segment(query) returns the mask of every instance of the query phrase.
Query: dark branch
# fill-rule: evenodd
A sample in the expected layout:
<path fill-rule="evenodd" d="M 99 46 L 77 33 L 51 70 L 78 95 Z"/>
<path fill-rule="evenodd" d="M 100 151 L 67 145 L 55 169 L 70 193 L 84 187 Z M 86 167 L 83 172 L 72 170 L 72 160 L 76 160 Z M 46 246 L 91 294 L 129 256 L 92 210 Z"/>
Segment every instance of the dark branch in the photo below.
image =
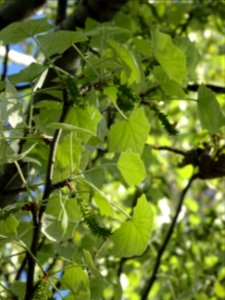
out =
<path fill-rule="evenodd" d="M 41 203 L 38 212 L 35 208 L 32 212 L 33 222 L 33 235 L 30 250 L 32 254 L 28 253 L 27 252 L 28 260 L 27 259 L 28 264 L 27 279 L 25 300 L 30 300 L 34 291 L 34 281 L 35 267 L 36 263 L 33 257 L 36 257 L 37 253 L 40 249 L 39 245 L 42 225 L 42 216 L 45 211 L 48 199 L 52 191 L 52 185 L 53 171 L 55 162 L 55 158 L 57 146 L 61 135 L 61 129 L 57 129 L 51 142 L 50 146 L 46 176 L 44 191 Z M 67 101 L 67 95 L 65 95 L 63 108 L 61 116 L 59 122 L 63 123 L 65 120 L 70 107 Z"/>
<path fill-rule="evenodd" d="M 37 207 L 35 207 L 32 212 L 33 226 L 33 233 L 31 245 L 30 249 L 31 255 L 28 251 L 27 254 L 27 259 L 28 267 L 27 272 L 26 291 L 24 300 L 28 300 L 32 299 L 33 293 L 34 279 L 35 267 L 36 263 L 34 259 L 36 256 L 38 250 L 38 246 L 40 237 L 41 229 L 41 223 L 39 222 L 38 215 Z"/>
<path fill-rule="evenodd" d="M 57 12 L 56 23 L 57 24 L 61 24 L 61 23 L 66 17 L 67 4 L 68 0 L 58 0 Z"/>
<path fill-rule="evenodd" d="M 225 94 L 225 87 L 221 86 L 212 85 L 210 84 L 206 84 L 205 86 L 210 89 L 216 93 L 218 93 Z M 189 84 L 187 88 L 189 91 L 193 91 L 195 92 L 199 89 L 200 85 L 198 84 Z"/>
<path fill-rule="evenodd" d="M 45 4 L 47 0 L 10 0 L 6 1 L 6 4 L 1 7 L 0 8 L 0 30 L 12 23 L 14 22 L 23 20 L 33 15 L 35 11 Z"/>
<path fill-rule="evenodd" d="M 176 210 L 175 214 L 173 218 L 170 226 L 167 233 L 162 245 L 158 252 L 158 253 L 151 277 L 147 280 L 146 284 L 141 294 L 141 300 L 146 300 L 148 299 L 148 295 L 154 283 L 157 278 L 157 273 L 160 266 L 162 257 L 171 238 L 175 228 L 177 220 L 183 204 L 184 200 L 185 197 L 192 184 L 195 179 L 199 178 L 199 174 L 194 174 L 189 180 L 188 184 L 187 185 L 183 190 L 180 196 L 180 197 Z"/>
<path fill-rule="evenodd" d="M 1 79 L 3 81 L 5 81 L 7 75 L 8 63 L 9 46 L 10 45 L 8 45 L 4 48 L 6 49 L 3 65 L 3 67 Z"/>
<path fill-rule="evenodd" d="M 158 150 L 164 150 L 168 151 L 184 156 L 186 155 L 186 152 L 178 149 L 177 148 L 173 148 L 168 146 L 152 146 L 153 149 Z"/>

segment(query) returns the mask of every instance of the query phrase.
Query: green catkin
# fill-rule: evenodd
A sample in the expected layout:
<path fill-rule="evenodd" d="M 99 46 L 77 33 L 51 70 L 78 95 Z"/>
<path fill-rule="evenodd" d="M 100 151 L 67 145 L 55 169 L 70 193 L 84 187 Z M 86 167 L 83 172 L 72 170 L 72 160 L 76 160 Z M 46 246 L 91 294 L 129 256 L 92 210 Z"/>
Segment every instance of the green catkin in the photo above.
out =
<path fill-rule="evenodd" d="M 174 136 L 178 134 L 179 132 L 174 126 L 174 125 L 169 122 L 167 115 L 161 112 L 155 105 L 151 105 L 150 108 L 154 111 L 156 115 L 159 119 L 161 123 L 164 127 L 169 135 L 173 135 Z"/>
<path fill-rule="evenodd" d="M 34 295 L 33 300 L 48 300 L 49 298 L 49 286 L 48 282 L 44 279 L 41 279 L 40 282 L 39 282 Z"/>
<path fill-rule="evenodd" d="M 131 89 L 125 85 L 122 85 L 118 87 L 118 91 L 117 103 L 121 110 L 126 111 L 132 110 L 134 108 L 135 102 L 136 104 L 139 100 L 139 97 L 135 95 Z"/>
<path fill-rule="evenodd" d="M 84 108 L 85 106 L 84 99 L 80 94 L 75 78 L 72 76 L 68 75 L 63 77 L 63 83 L 67 91 L 69 100 L 72 104 L 80 108 Z"/>
<path fill-rule="evenodd" d="M 111 230 L 102 226 L 99 225 L 97 221 L 95 216 L 91 210 L 87 208 L 87 206 L 81 201 L 79 201 L 80 206 L 81 210 L 84 220 L 85 223 L 93 234 L 101 237 L 106 238 L 110 236 L 111 234 Z"/>

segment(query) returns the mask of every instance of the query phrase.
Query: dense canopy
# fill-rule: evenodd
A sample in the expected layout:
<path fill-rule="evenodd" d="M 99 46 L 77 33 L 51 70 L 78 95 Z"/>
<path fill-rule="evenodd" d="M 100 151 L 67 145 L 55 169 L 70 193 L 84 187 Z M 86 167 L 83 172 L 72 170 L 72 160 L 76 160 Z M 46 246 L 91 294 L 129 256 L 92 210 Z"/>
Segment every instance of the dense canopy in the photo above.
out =
<path fill-rule="evenodd" d="M 107 300 L 163 300 L 210 300 L 225 299 L 225 242 L 225 187 L 225 38 L 224 1 L 201 0 L 0 0 L 0 61 L 1 65 L 0 100 L 0 298 L 22 300 L 42 299 Z"/>

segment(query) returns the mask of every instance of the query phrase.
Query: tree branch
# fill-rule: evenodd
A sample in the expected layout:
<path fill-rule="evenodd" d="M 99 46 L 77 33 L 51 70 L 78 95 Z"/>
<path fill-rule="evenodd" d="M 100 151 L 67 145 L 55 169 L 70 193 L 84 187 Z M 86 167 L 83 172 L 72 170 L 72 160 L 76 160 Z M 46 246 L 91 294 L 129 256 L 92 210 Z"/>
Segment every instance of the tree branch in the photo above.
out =
<path fill-rule="evenodd" d="M 32 254 L 31 256 L 27 251 L 27 257 L 28 267 L 27 276 L 26 293 L 25 300 L 30 300 L 34 290 L 34 279 L 35 267 L 36 263 L 34 259 L 36 256 L 39 249 L 39 245 L 42 225 L 42 218 L 45 211 L 48 199 L 52 191 L 52 183 L 55 160 L 57 146 L 61 135 L 61 129 L 56 129 L 53 139 L 50 144 L 50 148 L 49 153 L 47 170 L 43 196 L 38 211 L 35 206 L 32 211 L 33 221 L 33 235 L 30 250 Z M 64 102 L 62 111 L 59 122 L 62 123 L 65 121 L 68 112 L 70 108 L 70 104 L 67 99 L 67 95 L 65 91 L 64 98 Z"/>
<path fill-rule="evenodd" d="M 225 94 L 225 87 L 221 86 L 212 85 L 210 84 L 206 84 L 205 86 L 210 89 L 216 93 L 218 93 Z M 200 86 L 199 84 L 189 84 L 187 88 L 189 91 L 193 91 L 196 92 Z"/>
<path fill-rule="evenodd" d="M 77 26 L 81 26 L 81 22 L 84 25 L 87 17 L 94 17 L 96 20 L 101 22 L 106 21 L 110 21 L 114 16 L 129 0 L 85 0 L 75 9 L 73 14 L 67 18 L 66 18 L 61 27 L 61 29 L 74 30 Z M 2 8 L 0 8 L 0 18 L 3 16 L 6 21 L 7 17 L 8 9 L 13 9 L 12 13 L 17 21 L 23 19 L 31 14 L 35 9 L 39 7 L 46 2 L 46 0 L 11 0 Z M 60 58 L 55 61 L 56 66 L 71 74 L 75 72 L 79 59 L 79 55 L 73 46 L 64 52 Z M 54 69 L 50 69 L 46 77 L 42 86 L 43 90 L 44 89 L 51 86 L 54 87 L 55 85 L 54 79 L 58 76 Z M 5 192 L 8 188 L 4 188 L 6 187 L 0 183 L 0 203 L 0 207 L 3 207 L 10 203 L 16 202 L 16 197 L 4 197 L 1 192 L 3 191 Z M 40 91 L 34 96 L 34 103 L 38 102 L 45 99 L 45 94 Z M 24 10 L 24 14 L 20 13 L 17 15 L 15 14 L 17 6 L 23 7 L 27 1 L 30 2 Z M 5 183 L 11 182 L 11 176 L 5 176 L 5 171 L 4 174 L 0 176 L 0 181 L 7 182 Z M 19 182 L 15 181 L 16 186 L 10 186 L 10 190 L 13 189 L 19 189 L 21 185 Z M 9 18 L 7 23 L 9 23 L 13 20 Z M 9 165 L 5 165 L 5 169 L 7 169 Z M 14 170 L 12 170 L 12 174 L 15 175 Z M 0 21 L 1 24 L 1 18 Z M 48 97 L 49 100 L 49 94 Z"/>
<path fill-rule="evenodd" d="M 56 24 L 61 24 L 61 23 L 66 17 L 67 4 L 68 0 L 58 0 L 57 13 L 56 20 Z"/>
<path fill-rule="evenodd" d="M 12 23 L 14 22 L 23 20 L 33 15 L 35 11 L 45 4 L 48 0 L 8 0 L 5 5 L 3 5 L 0 9 L 0 30 Z"/>
<path fill-rule="evenodd" d="M 85 26 L 85 22 L 88 17 L 92 18 L 99 22 L 104 22 L 112 20 L 116 13 L 118 13 L 122 6 L 130 0 L 84 0 L 75 8 L 74 12 L 63 21 L 59 29 L 66 30 L 76 30 L 77 27 L 84 28 Z M 79 54 L 74 46 L 69 47 L 59 58 L 55 60 L 54 65 L 62 69 L 70 74 L 74 74 L 80 59 Z M 50 68 L 43 84 L 42 88 L 46 88 L 54 85 L 54 80 L 57 76 L 57 74 L 53 68 Z M 34 103 L 43 99 L 44 94 L 40 93 L 35 96 Z"/>
<path fill-rule="evenodd" d="M 158 150 L 164 150 L 168 151 L 184 156 L 186 155 L 186 152 L 176 148 L 174 148 L 167 146 L 152 146 L 153 149 Z"/>
<path fill-rule="evenodd" d="M 191 176 L 187 185 L 183 190 L 181 193 L 176 210 L 175 214 L 173 218 L 167 233 L 163 242 L 158 252 L 158 253 L 151 277 L 147 280 L 146 284 L 141 294 L 141 300 L 147 300 L 149 292 L 150 292 L 152 287 L 154 283 L 157 278 L 157 273 L 160 266 L 162 257 L 171 238 L 175 228 L 177 220 L 183 204 L 184 200 L 184 199 L 194 180 L 198 179 L 199 178 L 199 174 L 195 174 Z"/>
<path fill-rule="evenodd" d="M 8 44 L 5 48 L 5 53 L 4 57 L 3 68 L 1 78 L 2 81 L 5 81 L 7 74 L 8 66 L 9 52 L 9 48 Z"/>

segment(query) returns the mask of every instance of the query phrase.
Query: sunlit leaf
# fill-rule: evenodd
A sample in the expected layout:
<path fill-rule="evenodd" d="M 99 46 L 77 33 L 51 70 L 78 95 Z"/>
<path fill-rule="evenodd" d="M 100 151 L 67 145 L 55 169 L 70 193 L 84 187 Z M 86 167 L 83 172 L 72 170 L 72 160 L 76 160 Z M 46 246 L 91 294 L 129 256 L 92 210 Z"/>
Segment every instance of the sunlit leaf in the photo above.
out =
<path fill-rule="evenodd" d="M 185 201 L 185 203 L 188 209 L 192 212 L 197 213 L 199 209 L 199 205 L 197 201 L 189 198 L 188 197 Z"/>
<path fill-rule="evenodd" d="M 141 80 L 141 74 L 138 63 L 137 62 L 134 56 L 131 51 L 130 51 L 114 40 L 109 40 L 108 43 L 116 53 L 118 55 L 118 59 L 128 67 L 128 70 L 123 70 L 121 75 L 124 79 L 122 83 L 123 84 L 124 84 L 128 83 L 129 85 L 133 83 L 139 83 Z"/>
<path fill-rule="evenodd" d="M 110 204 L 106 197 L 99 191 L 95 190 L 95 194 L 94 196 L 95 202 L 98 207 L 100 211 L 101 215 L 109 216 L 113 216 L 114 212 L 111 205 Z"/>
<path fill-rule="evenodd" d="M 175 45 L 172 40 L 170 36 L 164 33 L 162 33 L 157 30 L 152 32 L 153 40 L 153 47 L 155 56 L 158 61 L 169 77 L 169 78 L 173 80 L 182 86 L 185 86 L 187 82 L 186 57 L 184 53 L 178 48 Z"/>
<path fill-rule="evenodd" d="M 87 273 L 78 265 L 74 262 L 72 265 L 67 268 L 65 270 L 61 280 L 63 290 L 64 289 L 69 289 L 77 300 L 89 300 L 90 298 L 89 281 Z"/>
<path fill-rule="evenodd" d="M 209 268 L 210 268 L 216 265 L 219 259 L 216 255 L 208 255 L 204 257 L 204 262 L 206 267 Z"/>
<path fill-rule="evenodd" d="M 117 98 L 118 89 L 116 87 L 112 86 L 113 87 L 105 87 L 104 90 L 104 94 L 109 97 L 112 102 L 115 103 Z"/>
<path fill-rule="evenodd" d="M 144 252 L 146 248 L 151 235 L 154 219 L 154 212 L 151 204 L 147 201 L 144 195 L 138 199 L 137 205 L 134 209 L 134 213 L 132 219 L 122 224 L 120 228 L 115 231 L 110 239 L 112 240 L 114 246 L 113 249 L 113 255 L 117 257 L 131 257 L 136 255 L 140 255 Z"/>
<path fill-rule="evenodd" d="M 80 128 L 78 132 L 77 133 L 77 137 L 81 138 L 82 140 L 87 142 L 90 138 L 92 134 L 93 136 L 97 131 L 97 126 L 99 123 L 102 117 L 99 111 L 93 106 L 89 105 L 83 109 L 76 107 L 70 110 L 66 120 L 66 123 L 78 127 L 76 128 Z M 88 131 L 92 132 L 91 133 L 91 134 L 87 132 Z M 83 129 L 82 131 L 80 130 Z"/>
<path fill-rule="evenodd" d="M 144 164 L 140 157 L 137 153 L 127 152 L 123 153 L 122 153 L 118 161 L 117 166 L 128 185 L 137 185 L 141 183 L 144 179 L 146 175 L 146 172 Z"/>
<path fill-rule="evenodd" d="M 166 72 L 159 66 L 158 66 L 153 69 L 153 73 L 156 79 L 159 83 L 160 87 L 161 87 L 165 94 L 172 98 L 175 97 L 185 98 L 185 94 L 180 85 L 174 80 L 170 79 Z"/>
<path fill-rule="evenodd" d="M 21 127 L 24 121 L 23 107 L 23 103 L 18 98 L 17 92 L 14 86 L 9 82 L 7 82 L 5 91 L 2 96 L 1 98 L 2 102 L 1 107 L 1 120 L 4 122 L 9 122 L 9 124 L 13 127 L 11 128 L 16 128 L 19 124 Z"/>
<path fill-rule="evenodd" d="M 224 299 L 225 297 L 225 289 L 223 285 L 217 281 L 216 281 L 214 285 L 215 295 L 220 299 Z"/>
<path fill-rule="evenodd" d="M 117 152 L 132 151 L 138 153 L 142 153 L 143 149 L 149 133 L 150 127 L 149 123 L 147 119 L 143 108 L 138 108 L 132 112 L 127 120 L 121 121 L 111 126 L 109 134 L 109 150 L 112 151 Z"/>

